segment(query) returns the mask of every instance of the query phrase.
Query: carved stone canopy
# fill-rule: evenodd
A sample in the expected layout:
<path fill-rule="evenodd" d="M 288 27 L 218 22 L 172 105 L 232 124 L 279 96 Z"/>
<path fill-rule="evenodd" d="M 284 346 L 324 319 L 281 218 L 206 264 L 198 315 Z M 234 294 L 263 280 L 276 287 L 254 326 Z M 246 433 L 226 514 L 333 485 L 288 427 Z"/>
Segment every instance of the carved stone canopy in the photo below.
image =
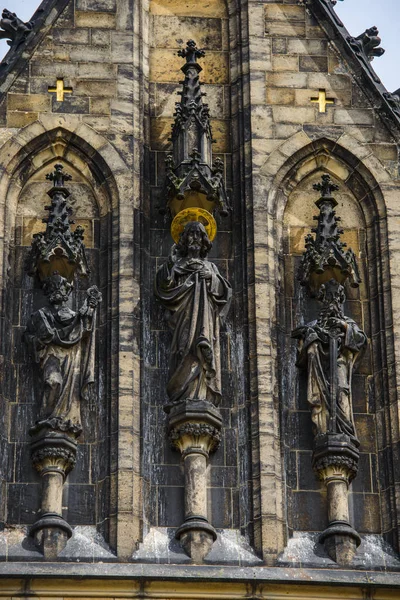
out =
<path fill-rule="evenodd" d="M 317 222 L 317 226 L 311 230 L 316 235 L 308 234 L 305 239 L 306 249 L 302 259 L 300 274 L 300 279 L 303 285 L 308 285 L 313 294 L 317 292 L 321 284 L 333 278 L 341 284 L 348 278 L 352 287 L 358 287 L 361 282 L 355 255 L 352 249 L 345 250 L 346 244 L 340 241 L 340 237 L 344 230 L 337 226 L 341 219 L 334 210 L 338 202 L 333 198 L 332 193 L 340 188 L 332 182 L 328 174 L 323 174 L 321 183 L 314 184 L 313 188 L 322 194 L 315 204 L 319 209 L 319 215 L 313 217 Z"/>
<path fill-rule="evenodd" d="M 71 282 L 76 271 L 83 275 L 87 275 L 89 271 L 83 240 L 84 229 L 80 225 L 72 232 L 70 226 L 75 223 L 70 218 L 72 210 L 67 201 L 69 192 L 65 186 L 65 181 L 71 180 L 71 176 L 63 172 L 62 164 L 57 164 L 54 171 L 45 177 L 53 183 L 53 188 L 48 191 L 52 203 L 44 208 L 49 211 L 49 216 L 42 221 L 47 224 L 46 231 L 34 235 L 30 252 L 26 261 L 25 268 L 29 275 L 33 276 L 37 274 L 42 282 L 55 271 Z"/>
<path fill-rule="evenodd" d="M 185 76 L 182 91 L 177 93 L 181 96 L 181 101 L 176 103 L 175 121 L 172 127 L 172 136 L 173 154 L 166 157 L 166 186 L 165 193 L 168 207 L 173 217 L 181 210 L 192 207 L 198 207 L 206 210 L 211 213 L 216 209 L 222 214 L 227 214 L 228 208 L 228 201 L 223 182 L 223 163 L 220 159 L 216 159 L 213 164 L 212 153 L 212 135 L 208 105 L 203 102 L 203 98 L 206 94 L 201 91 L 199 75 L 202 69 L 196 59 L 205 57 L 205 52 L 197 48 L 194 40 L 189 40 L 185 49 L 179 50 L 178 55 L 186 59 L 186 63 L 181 68 Z M 166 212 L 163 207 L 160 212 Z"/>
<path fill-rule="evenodd" d="M 33 28 L 33 22 L 24 23 L 18 16 L 5 8 L 2 13 L 2 17 L 0 21 L 0 39 L 7 39 L 7 44 L 13 48 L 17 48 L 26 38 Z"/>

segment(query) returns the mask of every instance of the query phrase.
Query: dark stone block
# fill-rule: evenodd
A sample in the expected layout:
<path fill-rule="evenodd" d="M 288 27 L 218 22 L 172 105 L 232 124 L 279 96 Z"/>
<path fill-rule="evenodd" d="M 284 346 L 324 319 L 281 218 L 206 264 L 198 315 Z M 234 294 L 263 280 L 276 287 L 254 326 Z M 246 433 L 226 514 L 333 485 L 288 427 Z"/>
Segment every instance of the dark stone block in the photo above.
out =
<path fill-rule="evenodd" d="M 371 472 L 370 455 L 368 454 L 360 454 L 358 466 L 358 472 L 356 477 L 351 484 L 351 488 L 352 492 L 372 492 Z"/>
<path fill-rule="evenodd" d="M 90 112 L 89 105 L 89 98 L 85 97 L 71 96 L 73 95 L 65 94 L 63 102 L 57 102 L 55 94 L 52 94 L 52 113 L 84 114 L 88 114 Z"/>
<path fill-rule="evenodd" d="M 106 478 L 97 485 L 97 495 L 96 493 L 97 509 L 96 513 L 97 515 L 97 522 L 102 523 L 108 520 L 109 515 L 112 510 L 110 506 L 110 479 Z"/>
<path fill-rule="evenodd" d="M 116 0 L 97 0 L 90 3 L 90 10 L 97 12 L 116 12 Z M 76 6 L 76 10 L 88 11 L 88 6 L 86 0 L 77 0 Z"/>
<path fill-rule="evenodd" d="M 96 522 L 96 509 L 95 486 L 93 485 L 68 484 L 68 480 L 63 489 L 63 506 L 66 506 L 67 508 L 63 516 L 71 526 L 78 525 L 94 525 Z"/>
<path fill-rule="evenodd" d="M 33 425 L 36 418 L 32 404 L 19 404 L 11 406 L 11 431 L 10 440 L 14 442 L 22 441 L 26 442 L 31 441 L 28 432 L 29 428 Z"/>
<path fill-rule="evenodd" d="M 231 487 L 235 487 L 237 484 L 237 467 L 231 467 L 211 466 L 210 471 L 210 484 L 214 487 L 222 487 L 226 488 Z"/>
<path fill-rule="evenodd" d="M 76 464 L 74 469 L 70 473 L 68 477 L 68 481 L 70 484 L 75 483 L 83 484 L 84 483 L 89 483 L 90 479 L 89 478 L 90 450 L 90 446 L 87 444 L 78 443 L 77 449 L 76 460 Z M 104 454 L 103 456 L 103 462 L 104 460 Z"/>
<path fill-rule="evenodd" d="M 355 414 L 354 417 L 356 433 L 360 441 L 360 451 L 363 452 L 372 452 L 372 453 L 376 451 L 376 433 L 375 420 L 373 415 L 359 414 Z"/>
<path fill-rule="evenodd" d="M 352 393 L 353 411 L 356 413 L 367 413 L 367 399 L 366 382 L 367 378 L 362 375 L 354 375 L 352 379 Z"/>
<path fill-rule="evenodd" d="M 293 489 L 297 489 L 298 474 L 297 459 L 297 452 L 289 451 L 286 454 L 286 485 Z"/>
<path fill-rule="evenodd" d="M 328 61 L 327 57 L 321 56 L 300 56 L 300 67 L 299 65 L 300 72 L 316 72 L 320 73 L 328 71 Z"/>
<path fill-rule="evenodd" d="M 298 452 L 299 485 L 299 490 L 308 490 L 319 491 L 322 489 L 323 485 L 319 480 L 312 468 L 312 452 Z"/>
<path fill-rule="evenodd" d="M 41 484 L 25 483 L 18 483 L 16 484 L 8 484 L 8 503 L 7 520 L 9 524 L 25 524 L 29 525 L 34 523 L 37 519 L 40 508 L 41 488 Z"/>
<path fill-rule="evenodd" d="M 314 437 L 312 431 L 312 424 L 310 412 L 291 411 L 288 416 L 288 434 L 292 441 L 291 448 L 296 448 L 300 450 L 312 450 Z"/>
<path fill-rule="evenodd" d="M 380 516 L 380 510 L 379 495 L 375 494 L 349 494 L 349 505 L 351 518 L 353 519 L 354 527 L 359 534 L 367 534 L 380 533 L 381 529 Z"/>
<path fill-rule="evenodd" d="M 170 527 L 177 527 L 181 525 L 184 520 L 184 487 L 152 486 L 152 501 L 155 502 L 158 497 L 158 512 L 157 525 L 161 527 L 169 526 Z"/>
<path fill-rule="evenodd" d="M 34 468 L 31 459 L 31 451 L 29 443 L 15 444 L 15 481 L 22 483 L 40 483 L 40 477 L 38 473 Z"/>
<path fill-rule="evenodd" d="M 151 471 L 151 481 L 152 485 L 175 486 L 184 486 L 184 476 L 183 465 L 167 465 L 153 464 Z"/>
<path fill-rule="evenodd" d="M 208 517 L 213 526 L 217 528 L 232 528 L 232 498 L 230 489 L 216 488 L 208 488 L 208 504 L 211 508 Z"/>
<path fill-rule="evenodd" d="M 326 495 L 327 494 L 313 491 L 292 492 L 292 509 L 293 529 L 299 531 L 322 531 L 328 526 L 327 518 Z"/>
<path fill-rule="evenodd" d="M 237 464 L 238 442 L 238 434 L 236 429 L 230 428 L 224 428 L 223 433 L 224 442 L 225 448 L 225 464 L 228 466 L 233 466 Z"/>

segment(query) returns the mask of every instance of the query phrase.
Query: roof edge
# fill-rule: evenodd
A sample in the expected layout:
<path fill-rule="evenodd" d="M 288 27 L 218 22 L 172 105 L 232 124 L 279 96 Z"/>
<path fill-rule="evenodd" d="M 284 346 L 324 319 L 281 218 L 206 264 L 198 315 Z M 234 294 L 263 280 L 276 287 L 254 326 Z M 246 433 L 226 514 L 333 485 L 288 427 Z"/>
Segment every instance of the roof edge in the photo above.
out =
<path fill-rule="evenodd" d="M 327 35 L 331 43 L 336 46 L 351 68 L 355 80 L 367 95 L 384 124 L 388 127 L 393 135 L 400 139 L 400 101 L 398 108 L 394 106 L 396 92 L 390 94 L 370 64 L 354 50 L 354 40 L 335 11 L 331 0 L 299 0 L 315 16 Z"/>
<path fill-rule="evenodd" d="M 0 103 L 26 64 L 30 59 L 33 53 L 41 42 L 61 13 L 66 7 L 71 0 L 43 0 L 35 12 L 30 21 L 32 28 L 23 41 L 14 48 L 12 46 L 8 52 L 0 63 Z"/>

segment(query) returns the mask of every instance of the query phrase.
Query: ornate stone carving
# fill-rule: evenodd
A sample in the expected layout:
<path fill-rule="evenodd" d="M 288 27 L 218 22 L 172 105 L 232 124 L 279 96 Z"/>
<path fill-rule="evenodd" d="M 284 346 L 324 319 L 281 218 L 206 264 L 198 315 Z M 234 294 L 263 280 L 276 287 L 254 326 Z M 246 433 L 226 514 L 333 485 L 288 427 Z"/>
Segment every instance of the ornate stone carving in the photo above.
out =
<path fill-rule="evenodd" d="M 356 258 L 352 249 L 345 250 L 346 244 L 340 241 L 340 236 L 344 231 L 337 225 L 342 219 L 336 215 L 335 209 L 337 202 L 333 197 L 331 193 L 339 189 L 337 185 L 332 182 L 328 174 L 323 174 L 321 183 L 314 184 L 313 188 L 321 193 L 320 199 L 315 202 L 320 211 L 318 216 L 313 217 L 319 224 L 311 230 L 315 234 L 315 238 L 310 234 L 306 235 L 305 242 L 306 250 L 303 255 L 300 272 L 300 281 L 309 287 L 313 293 L 317 292 L 321 284 L 327 281 L 333 277 L 342 283 L 349 278 L 352 287 L 359 287 L 360 279 Z"/>
<path fill-rule="evenodd" d="M 40 473 L 49 469 L 56 469 L 60 471 L 64 474 L 64 478 L 75 466 L 76 462 L 76 452 L 72 451 L 68 449 L 55 446 L 48 446 L 33 450 L 31 456 L 32 462 L 36 470 Z"/>
<path fill-rule="evenodd" d="M 323 304 L 320 314 L 317 320 L 295 330 L 292 335 L 300 340 L 298 366 L 307 370 L 308 376 L 308 400 L 312 408 L 312 419 L 316 436 L 330 432 L 347 434 L 351 439 L 356 440 L 352 406 L 351 385 L 353 366 L 359 352 L 365 345 L 367 340 L 365 334 L 354 321 L 344 315 L 343 310 L 345 295 L 343 286 L 333 279 L 321 286 L 319 297 Z"/>
<path fill-rule="evenodd" d="M 63 484 L 68 474 L 75 467 L 77 442 L 73 435 L 52 430 L 44 426 L 37 431 L 32 443 L 31 456 L 34 467 L 41 476 L 42 484 L 42 496 L 41 509 L 39 518 L 30 529 L 30 534 L 34 539 L 36 544 L 41 550 L 46 560 L 55 560 L 72 534 L 72 529 L 62 516 L 62 498 Z"/>
<path fill-rule="evenodd" d="M 183 91 L 179 93 L 181 101 L 176 104 L 175 121 L 172 128 L 173 155 L 168 155 L 166 159 L 166 180 L 165 195 L 167 199 L 167 206 L 173 216 L 189 206 L 196 206 L 207 210 L 212 213 L 215 208 L 222 214 L 226 216 L 228 209 L 228 202 L 222 176 L 223 170 L 223 163 L 219 158 L 212 164 L 212 136 L 208 104 L 203 103 L 203 98 L 206 94 L 201 91 L 199 75 L 202 69 L 196 60 L 205 56 L 205 52 L 197 48 L 194 40 L 189 40 L 185 49 L 179 50 L 178 55 L 186 59 L 186 63 L 181 67 L 185 77 L 183 82 Z M 161 208 L 161 212 L 165 212 L 165 208 Z"/>
<path fill-rule="evenodd" d="M 81 419 L 81 400 L 92 401 L 94 397 L 96 311 L 102 295 L 95 285 L 89 288 L 82 306 L 76 312 L 69 307 L 69 298 L 72 291 L 75 272 L 86 275 L 88 271 L 83 240 L 83 228 L 77 227 L 74 233 L 70 230 L 72 208 L 66 203 L 69 193 L 64 183 L 72 178 L 63 172 L 63 165 L 57 164 L 54 171 L 46 176 L 53 183 L 53 187 L 48 193 L 51 199 L 51 205 L 44 208 L 49 211 L 49 217 L 43 221 L 47 224 L 46 231 L 35 235 L 25 267 L 30 275 L 39 275 L 38 280 L 49 302 L 30 316 L 24 336 L 32 359 L 36 366 L 39 413 L 37 421 L 30 430 L 33 465 L 42 478 L 42 501 L 40 518 L 31 528 L 31 534 L 42 551 L 46 560 L 55 560 L 72 534 L 72 529 L 62 517 L 62 488 L 68 473 L 75 467 L 77 440 L 82 430 Z"/>
<path fill-rule="evenodd" d="M 306 247 L 301 266 L 301 280 L 323 304 L 317 319 L 294 330 L 291 335 L 299 340 L 297 366 L 306 370 L 308 378 L 307 399 L 312 408 L 312 417 L 314 434 L 313 467 L 327 488 L 329 527 L 320 535 L 320 540 L 331 558 L 340 564 L 350 564 L 361 539 L 349 522 L 348 497 L 348 486 L 357 473 L 359 454 L 359 442 L 356 435 L 352 405 L 352 373 L 355 360 L 367 341 L 366 335 L 352 319 L 344 315 L 345 290 L 343 284 L 348 278 L 353 286 L 358 286 L 360 282 L 355 256 L 352 250 L 343 251 L 344 244 L 340 240 L 341 231 L 337 226 L 339 218 L 335 216 L 334 208 L 337 204 L 331 193 L 339 188 L 331 182 L 329 175 L 323 175 L 321 184 L 314 185 L 314 189 L 321 192 L 321 197 L 316 203 L 321 213 L 316 217 L 318 225 L 313 231 L 316 235 L 315 240 L 310 234 L 306 238 Z"/>
<path fill-rule="evenodd" d="M 368 65 L 375 57 L 379 57 L 383 55 L 385 51 L 384 49 L 380 47 L 381 41 L 377 27 L 375 26 L 365 30 L 365 32 L 356 37 L 349 37 L 348 40 L 353 49 L 360 58 Z"/>
<path fill-rule="evenodd" d="M 221 428 L 222 420 L 218 409 L 209 402 L 200 400 L 188 401 L 174 405 L 169 408 L 169 420 L 170 440 L 174 448 L 180 451 L 184 462 L 185 484 L 185 519 L 182 525 L 176 530 L 176 537 L 189 556 L 197 563 L 201 563 L 210 550 L 217 536 L 216 531 L 208 521 L 207 516 L 207 460 L 211 452 L 217 450 L 221 437 Z"/>
<path fill-rule="evenodd" d="M 101 294 L 95 286 L 88 289 L 86 300 L 77 313 L 68 307 L 67 302 L 73 286 L 56 271 L 43 282 L 43 289 L 48 298 L 49 305 L 33 313 L 28 323 L 25 338 L 34 361 L 38 366 L 42 392 L 39 423 L 35 426 L 34 431 L 40 426 L 46 425 L 61 431 L 67 431 L 77 436 L 81 431 L 80 404 L 81 399 L 89 399 L 93 393 L 94 378 L 95 326 L 97 304 L 101 301 Z"/>
<path fill-rule="evenodd" d="M 386 92 L 383 94 L 386 99 L 390 105 L 393 111 L 399 119 L 400 117 L 400 89 L 399 89 L 392 93 Z"/>
<path fill-rule="evenodd" d="M 182 425 L 171 429 L 169 434 L 172 447 L 183 452 L 188 446 L 203 449 L 207 454 L 216 450 L 219 446 L 221 438 L 221 434 L 220 430 L 207 423 L 190 422 L 186 422 Z"/>
<path fill-rule="evenodd" d="M 170 373 L 167 389 L 167 394 L 172 405 L 187 400 L 208 400 L 217 406 L 221 401 L 220 327 L 229 309 L 232 291 L 230 285 L 220 274 L 216 266 L 206 259 L 212 246 L 204 226 L 198 222 L 188 222 L 177 245 L 172 248 L 169 259 L 157 272 L 155 289 L 157 297 L 168 310 L 168 323 L 173 332 L 173 336 L 170 353 Z"/>
<path fill-rule="evenodd" d="M 2 13 L 2 17 L 0 21 L 0 39 L 6 39 L 9 46 L 16 49 L 20 44 L 24 42 L 28 35 L 33 30 L 33 23 L 31 22 L 25 23 L 17 17 L 16 13 L 13 13 L 5 8 Z"/>
<path fill-rule="evenodd" d="M 56 270 L 69 281 L 72 281 L 76 270 L 82 275 L 86 275 L 89 271 L 86 258 L 83 240 L 84 229 L 79 225 L 72 233 L 70 226 L 74 221 L 70 219 L 72 209 L 68 204 L 67 199 L 70 193 L 65 186 L 65 181 L 71 180 L 71 176 L 63 172 L 62 164 L 57 164 L 53 173 L 48 174 L 46 178 L 53 182 L 53 187 L 48 193 L 51 199 L 51 205 L 45 207 L 49 212 L 49 216 L 42 221 L 47 224 L 46 231 L 35 234 L 31 249 L 26 261 L 25 268 L 29 275 L 33 276 L 37 273 L 42 281 Z"/>

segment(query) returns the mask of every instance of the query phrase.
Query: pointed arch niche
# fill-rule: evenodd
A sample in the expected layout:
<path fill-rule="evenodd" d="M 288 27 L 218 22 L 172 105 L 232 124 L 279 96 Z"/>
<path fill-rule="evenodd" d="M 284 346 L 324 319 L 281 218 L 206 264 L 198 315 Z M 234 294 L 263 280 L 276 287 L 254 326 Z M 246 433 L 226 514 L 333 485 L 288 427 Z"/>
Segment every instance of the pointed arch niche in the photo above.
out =
<path fill-rule="evenodd" d="M 318 302 L 309 297 L 298 281 L 298 270 L 304 247 L 304 237 L 315 224 L 317 194 L 311 186 L 328 172 L 341 189 L 334 195 L 338 202 L 336 210 L 344 230 L 342 239 L 355 251 L 363 282 L 357 290 L 346 285 L 345 313 L 356 321 L 368 335 L 368 346 L 355 365 L 352 388 L 354 417 L 361 450 L 358 476 L 350 486 L 349 506 L 352 524 L 361 535 L 381 535 L 398 550 L 398 528 L 395 503 L 397 447 L 399 437 L 394 360 L 394 340 L 390 289 L 387 217 L 381 189 L 364 163 L 338 144 L 325 140 L 318 140 L 289 159 L 281 172 L 286 171 L 275 196 L 279 246 L 278 298 L 276 328 L 277 332 L 282 443 L 283 447 L 287 537 L 305 532 L 322 532 L 327 525 L 325 489 L 312 471 L 311 460 L 313 439 L 310 409 L 307 400 L 306 377 L 296 367 L 296 343 L 290 336 L 293 328 L 318 318 Z"/>
<path fill-rule="evenodd" d="M 53 170 L 56 163 L 61 163 L 73 179 L 67 183 L 75 224 L 73 228 L 80 224 L 85 228 L 85 243 L 91 272 L 88 278 L 75 278 L 75 290 L 72 295 L 72 307 L 81 306 L 88 286 L 97 284 L 103 296 L 97 323 L 96 372 L 96 401 L 91 405 L 82 404 L 83 432 L 79 440 L 76 466 L 67 479 L 64 489 L 63 505 L 65 509 L 64 517 L 73 526 L 89 526 L 101 533 L 104 539 L 114 545 L 112 516 L 117 509 L 110 504 L 111 479 L 117 467 L 112 461 L 114 440 L 110 437 L 113 429 L 112 415 L 117 413 L 117 397 L 112 392 L 117 364 L 112 342 L 118 322 L 114 311 L 117 269 L 113 268 L 118 260 L 118 196 L 115 181 L 107 164 L 100 154 L 83 139 L 61 127 L 34 137 L 17 152 L 7 167 L 0 183 L 4 195 L 3 268 L 2 295 L 1 352 L 4 374 L 1 399 L 1 489 L 2 495 L 0 520 L 4 523 L 23 527 L 32 524 L 38 517 L 41 496 L 39 477 L 33 469 L 30 458 L 29 429 L 38 417 L 38 412 L 33 365 L 23 340 L 23 335 L 29 315 L 46 303 L 38 283 L 24 272 L 24 262 L 30 247 L 33 234 L 45 229 L 42 219 L 47 216 L 43 206 L 49 203 L 47 193 L 50 182 L 44 177 Z M 29 136 L 26 131 L 20 134 L 20 140 Z M 17 145 L 14 141 L 14 146 L 10 144 L 10 156 Z"/>
<path fill-rule="evenodd" d="M 190 0 L 179 2 L 168 0 L 151 0 L 149 6 L 149 69 L 147 114 L 148 132 L 145 151 L 146 179 L 148 184 L 143 191 L 144 227 L 143 272 L 151 274 L 143 292 L 143 371 L 141 395 L 143 400 L 143 450 L 142 467 L 144 490 L 144 535 L 153 527 L 178 527 L 183 521 L 183 471 L 179 453 L 171 450 L 167 436 L 167 420 L 162 406 L 167 403 L 166 388 L 171 337 L 167 329 L 162 307 L 155 302 L 152 286 L 156 270 L 166 259 L 173 243 L 170 233 L 170 218 L 159 214 L 159 209 L 167 200 L 162 196 L 165 179 L 165 158 L 171 147 L 169 139 L 183 74 L 180 69 L 184 62 L 176 53 L 191 38 L 207 52 L 205 58 L 198 60 L 203 69 L 199 76 L 210 110 L 210 119 L 214 138 L 213 159 L 219 157 L 224 163 L 225 184 L 232 206 L 230 215 L 224 218 L 217 215 L 218 232 L 209 257 L 233 286 L 234 300 L 221 336 L 223 362 L 222 401 L 223 427 L 221 448 L 211 457 L 208 473 L 208 500 L 210 521 L 216 528 L 238 530 L 257 546 L 254 530 L 250 405 L 246 267 L 247 236 L 245 196 L 249 185 L 244 166 L 251 156 L 246 151 L 245 127 L 249 132 L 248 89 L 242 67 L 248 43 L 247 28 L 241 24 L 247 4 L 231 0 L 214 0 L 205 4 Z"/>

